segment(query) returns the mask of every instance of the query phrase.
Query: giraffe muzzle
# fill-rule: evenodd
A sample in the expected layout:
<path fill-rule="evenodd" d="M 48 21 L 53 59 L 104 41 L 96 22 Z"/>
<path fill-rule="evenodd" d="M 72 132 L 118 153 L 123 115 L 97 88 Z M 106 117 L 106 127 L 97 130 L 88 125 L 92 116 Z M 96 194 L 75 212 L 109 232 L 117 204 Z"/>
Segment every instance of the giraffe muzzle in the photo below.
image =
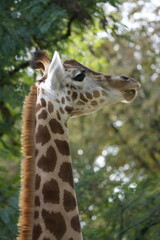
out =
<path fill-rule="evenodd" d="M 141 86 L 136 80 L 132 79 L 127 79 L 127 83 L 122 91 L 122 93 L 124 97 L 124 101 L 121 102 L 130 102 L 134 100 L 137 94 L 137 88 L 138 90 Z"/>

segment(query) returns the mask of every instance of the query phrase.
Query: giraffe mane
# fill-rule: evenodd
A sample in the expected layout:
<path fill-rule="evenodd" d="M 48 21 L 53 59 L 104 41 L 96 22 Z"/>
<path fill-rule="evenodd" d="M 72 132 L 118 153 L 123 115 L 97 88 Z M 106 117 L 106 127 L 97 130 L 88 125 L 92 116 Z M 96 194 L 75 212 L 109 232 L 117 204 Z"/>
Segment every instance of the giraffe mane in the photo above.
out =
<path fill-rule="evenodd" d="M 33 203 L 32 201 L 33 197 L 34 187 L 34 173 L 35 151 L 34 139 L 35 123 L 35 108 L 37 96 L 37 89 L 34 84 L 31 88 L 30 94 L 25 98 L 23 110 L 23 124 L 21 141 L 22 143 L 22 152 L 24 156 L 24 159 L 22 160 L 21 167 L 21 185 L 23 188 L 21 186 L 20 202 L 21 209 L 20 210 L 20 216 L 18 225 L 19 227 L 19 235 L 18 239 L 21 240 L 25 240 L 29 239 L 31 235 L 31 230 L 30 232 L 32 221 L 33 207 Z"/>

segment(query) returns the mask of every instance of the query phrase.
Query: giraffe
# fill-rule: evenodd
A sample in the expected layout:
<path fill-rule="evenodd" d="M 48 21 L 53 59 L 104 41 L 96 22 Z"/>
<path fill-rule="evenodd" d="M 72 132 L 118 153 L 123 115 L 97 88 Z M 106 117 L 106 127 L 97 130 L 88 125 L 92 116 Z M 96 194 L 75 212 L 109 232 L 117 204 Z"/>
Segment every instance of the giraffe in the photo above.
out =
<path fill-rule="evenodd" d="M 29 96 L 25 99 L 23 111 L 22 149 L 25 157 L 21 165 L 22 180 L 21 185 L 20 202 L 19 233 L 18 240 L 83 240 L 80 224 L 79 214 L 73 178 L 72 167 L 68 137 L 67 122 L 69 118 L 91 113 L 99 110 L 108 104 L 112 104 L 120 102 L 130 102 L 136 97 L 137 89 L 141 86 L 134 79 L 124 76 L 114 76 L 96 72 L 84 66 L 75 60 L 67 60 L 62 63 L 58 52 L 55 52 L 52 61 L 44 51 L 38 51 L 33 54 L 31 62 L 32 67 L 36 69 L 41 69 L 43 73 L 43 77 L 32 85 Z"/>

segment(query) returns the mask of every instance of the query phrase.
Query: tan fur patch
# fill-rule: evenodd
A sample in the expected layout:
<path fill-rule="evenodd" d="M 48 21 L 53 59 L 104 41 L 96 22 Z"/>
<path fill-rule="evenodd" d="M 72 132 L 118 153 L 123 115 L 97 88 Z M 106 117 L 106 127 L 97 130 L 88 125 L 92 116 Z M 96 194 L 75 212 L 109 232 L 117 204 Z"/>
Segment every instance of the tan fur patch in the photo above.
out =
<path fill-rule="evenodd" d="M 102 91 L 102 95 L 104 96 L 108 96 L 108 93 L 104 91 Z"/>

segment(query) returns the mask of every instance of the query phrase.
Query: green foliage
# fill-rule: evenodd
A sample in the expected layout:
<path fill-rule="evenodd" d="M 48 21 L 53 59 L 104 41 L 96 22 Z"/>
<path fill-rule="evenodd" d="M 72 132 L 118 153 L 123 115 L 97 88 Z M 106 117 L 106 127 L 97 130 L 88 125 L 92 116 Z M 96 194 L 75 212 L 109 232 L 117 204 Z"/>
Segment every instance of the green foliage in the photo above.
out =
<path fill-rule="evenodd" d="M 9 173 L 10 177 L 6 178 L 6 174 L 7 176 L 8 174 L 7 170 L 3 167 L 1 167 L 0 170 L 0 230 L 1 228 L 0 235 L 0 239 L 5 240 L 15 239 L 15 238 L 17 234 L 17 229 L 16 224 L 17 226 L 18 208 L 18 198 L 19 178 L 19 174 L 13 167 L 11 171 L 15 171 L 14 172 L 14 177 L 12 172 Z M 16 177 L 15 173 L 18 173 Z"/>
<path fill-rule="evenodd" d="M 1 64 L 0 79 L 0 239 L 15 239 L 17 231 L 19 181 L 19 164 L 21 159 L 20 146 L 21 116 L 23 99 L 36 77 L 32 70 L 28 66 L 28 52 L 37 49 L 46 49 L 51 57 L 55 49 L 63 53 L 62 58 L 74 58 L 97 71 L 108 72 L 114 74 L 128 75 L 135 78 L 141 82 L 142 86 L 135 101 L 130 105 L 119 104 L 107 107 L 101 111 L 92 115 L 69 120 L 71 147 L 79 205 L 83 227 L 84 239 L 103 240 L 109 239 L 118 240 L 158 240 L 160 235 L 160 209 L 159 205 L 160 197 L 159 181 L 160 157 L 160 141 L 159 132 L 160 128 L 159 79 L 159 60 L 158 33 L 160 29 L 156 19 L 147 20 L 145 15 L 138 18 L 136 14 L 142 13 L 150 1 L 129 1 L 109 0 L 99 1 L 83 0 L 71 1 L 58 0 L 8 1 L 2 0 L 0 4 L 0 16 L 1 20 L 0 37 L 0 60 Z M 158 15 L 158 7 L 152 7 L 153 13 L 152 17 Z M 129 28 L 128 21 L 134 22 L 134 27 Z"/>
<path fill-rule="evenodd" d="M 78 195 L 81 196 L 80 209 L 83 209 L 82 214 L 82 224 L 84 224 L 83 232 L 84 234 L 84 239 L 92 239 L 96 240 L 98 239 L 105 240 L 106 238 L 111 239 L 132 239 L 141 240 L 158 239 L 159 233 L 158 227 L 160 222 L 159 205 L 160 198 L 159 185 L 156 180 L 160 178 L 160 175 L 152 175 L 143 179 L 138 178 L 135 181 L 135 176 L 125 183 L 119 180 L 110 178 L 111 175 L 115 175 L 112 171 L 108 173 L 107 167 L 97 171 L 91 170 L 84 170 L 83 176 L 77 184 Z M 122 170 L 118 170 L 122 175 Z M 124 169 L 123 174 L 126 174 Z"/>

